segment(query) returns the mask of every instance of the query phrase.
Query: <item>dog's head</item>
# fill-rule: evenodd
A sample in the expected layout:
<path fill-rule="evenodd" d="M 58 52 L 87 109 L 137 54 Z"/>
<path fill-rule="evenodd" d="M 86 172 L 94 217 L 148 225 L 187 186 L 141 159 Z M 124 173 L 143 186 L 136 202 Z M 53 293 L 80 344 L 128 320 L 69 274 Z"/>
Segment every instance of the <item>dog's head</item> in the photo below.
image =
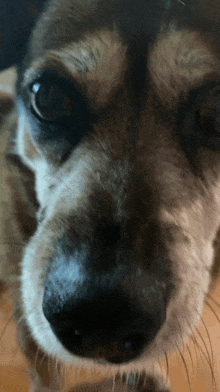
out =
<path fill-rule="evenodd" d="M 35 173 L 37 198 L 40 206 L 38 214 L 38 228 L 26 248 L 22 264 L 22 293 L 26 319 L 34 337 L 42 349 L 48 354 L 69 362 L 80 362 L 80 358 L 99 363 L 136 368 L 153 360 L 181 344 L 183 336 L 191 332 L 200 319 L 204 300 L 209 288 L 213 259 L 213 241 L 220 223 L 220 137 L 219 130 L 220 64 L 216 34 L 209 30 L 209 22 L 196 24 L 186 5 L 179 3 L 166 10 L 162 22 L 159 2 L 134 2 L 54 0 L 49 2 L 33 33 L 29 51 L 18 79 L 17 92 L 19 118 L 17 141 L 17 150 L 23 161 Z"/>

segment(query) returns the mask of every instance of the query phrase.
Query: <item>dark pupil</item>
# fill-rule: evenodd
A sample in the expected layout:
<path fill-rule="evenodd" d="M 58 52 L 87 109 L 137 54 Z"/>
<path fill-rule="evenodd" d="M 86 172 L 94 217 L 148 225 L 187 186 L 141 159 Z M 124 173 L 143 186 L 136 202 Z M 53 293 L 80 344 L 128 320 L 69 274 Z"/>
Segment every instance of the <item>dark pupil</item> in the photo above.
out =
<path fill-rule="evenodd" d="M 49 86 L 41 85 L 38 91 L 36 96 L 38 107 L 43 110 L 50 108 L 50 105 L 52 108 L 55 103 L 56 105 L 56 101 L 58 98 L 58 90 L 56 86 Z"/>
<path fill-rule="evenodd" d="M 34 86 L 36 91 L 35 94 L 35 103 L 38 110 L 43 119 L 51 121 L 51 120 L 55 120 L 64 116 L 67 116 L 71 114 L 71 108 L 73 103 L 69 97 L 65 95 L 61 88 L 60 88 L 55 84 L 43 83 L 39 85 L 35 84 Z"/>
<path fill-rule="evenodd" d="M 68 144 L 75 145 L 92 130 L 92 121 L 95 121 L 95 118 L 91 116 L 86 100 L 83 96 L 69 80 L 53 77 L 51 77 L 51 73 L 45 73 L 40 80 L 34 82 L 30 87 L 30 111 L 32 123 L 32 133 L 36 140 L 40 143 L 46 140 L 51 142 L 55 140 L 57 141 L 67 142 Z"/>

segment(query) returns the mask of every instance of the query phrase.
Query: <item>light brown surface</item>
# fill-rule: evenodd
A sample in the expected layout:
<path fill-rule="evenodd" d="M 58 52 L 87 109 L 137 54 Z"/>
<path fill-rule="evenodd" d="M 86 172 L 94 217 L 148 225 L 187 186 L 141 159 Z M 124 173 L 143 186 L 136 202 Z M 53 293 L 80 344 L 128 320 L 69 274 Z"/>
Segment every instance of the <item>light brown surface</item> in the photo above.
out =
<path fill-rule="evenodd" d="M 10 68 L 3 72 L 0 72 L 0 88 L 6 90 L 8 89 L 13 91 L 14 89 L 14 84 L 16 79 L 16 75 L 15 70 L 14 68 Z"/>
<path fill-rule="evenodd" d="M 172 392 L 220 392 L 220 277 L 214 289 L 211 294 L 214 300 L 218 302 L 218 306 L 211 299 L 207 299 L 213 310 L 207 305 L 205 305 L 203 316 L 203 320 L 200 324 L 197 332 L 195 333 L 196 343 L 189 339 L 181 349 L 182 355 L 179 353 L 171 355 L 169 359 L 169 367 L 168 371 L 172 385 Z M 15 327 L 11 317 L 11 304 L 8 297 L 5 295 L 0 298 L 0 392 L 28 392 L 28 369 L 24 358 L 20 352 L 15 340 Z M 81 370 L 71 369 L 69 371 L 69 378 L 74 385 L 86 381 L 100 379 L 101 375 L 96 373 L 92 374 Z M 8 71 L 0 75 L 0 84 L 11 84 L 14 80 L 14 75 L 13 71 Z M 214 389 L 212 373 L 216 384 Z M 165 371 L 167 371 L 167 366 L 164 362 Z M 0 254 L 2 254 L 3 249 L 0 249 Z"/>

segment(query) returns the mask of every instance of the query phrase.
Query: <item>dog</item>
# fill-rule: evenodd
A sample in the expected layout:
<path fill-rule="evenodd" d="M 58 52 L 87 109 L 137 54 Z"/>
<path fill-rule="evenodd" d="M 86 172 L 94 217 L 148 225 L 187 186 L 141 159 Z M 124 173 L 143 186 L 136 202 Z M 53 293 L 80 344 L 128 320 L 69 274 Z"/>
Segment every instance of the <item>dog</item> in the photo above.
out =
<path fill-rule="evenodd" d="M 63 363 L 110 370 L 115 378 L 115 391 L 167 392 L 173 390 L 160 374 L 155 371 L 158 360 L 182 345 L 184 337 L 190 335 L 200 320 L 204 302 L 212 280 L 215 254 L 213 244 L 220 225 L 220 149 L 219 118 L 220 77 L 219 24 L 220 7 L 217 0 L 213 0 L 211 10 L 207 0 L 169 2 L 132 0 L 48 0 L 31 35 L 27 54 L 18 70 L 15 99 L 3 94 L 1 101 L 1 145 L 4 153 L 3 172 L 3 187 L 9 191 L 3 201 L 6 256 L 1 265 L 1 279 L 13 288 L 19 345 L 30 363 L 31 392 L 61 391 L 59 376 Z M 96 391 L 112 391 L 112 382 L 108 380 L 95 386 Z M 127 385 L 123 384 L 125 374 L 133 374 Z M 82 386 L 81 391 L 92 390 L 92 386 Z"/>

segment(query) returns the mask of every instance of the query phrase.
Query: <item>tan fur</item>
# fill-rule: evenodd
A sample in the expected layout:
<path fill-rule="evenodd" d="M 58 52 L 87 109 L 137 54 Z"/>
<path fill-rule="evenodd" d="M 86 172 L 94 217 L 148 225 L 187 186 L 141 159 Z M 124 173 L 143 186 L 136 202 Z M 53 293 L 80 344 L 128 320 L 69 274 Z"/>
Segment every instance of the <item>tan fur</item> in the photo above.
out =
<path fill-rule="evenodd" d="M 176 29 L 175 26 L 171 26 L 169 33 L 161 35 L 153 48 L 149 63 L 149 68 L 154 82 L 163 101 L 170 107 L 174 107 L 178 102 L 180 95 L 186 95 L 190 89 L 200 84 L 206 80 L 216 80 L 219 76 L 219 60 L 213 52 L 208 38 L 194 31 Z"/>
<path fill-rule="evenodd" d="M 32 371 L 33 392 L 49 392 L 61 390 L 57 378 L 63 363 L 76 364 L 91 369 L 96 367 L 110 370 L 113 375 L 133 372 L 139 374 L 143 372 L 147 374 L 148 385 L 131 386 L 125 390 L 132 391 L 164 392 L 169 386 L 159 374 L 156 381 L 151 380 L 159 359 L 182 344 L 184 336 L 190 334 L 200 320 L 204 301 L 210 285 L 214 255 L 213 242 L 220 224 L 220 203 L 219 194 L 220 153 L 204 147 L 198 149 L 197 161 L 203 175 L 203 179 L 195 174 L 180 144 L 174 135 L 175 125 L 175 112 L 181 99 L 187 99 L 191 89 L 220 78 L 219 56 L 214 44 L 215 34 L 208 38 L 198 29 L 180 29 L 171 24 L 166 31 L 161 31 L 154 43 L 150 45 L 148 57 L 149 85 L 144 86 L 144 101 L 140 103 L 141 108 L 138 117 L 132 94 L 128 75 L 129 61 L 126 45 L 116 30 L 101 30 L 84 32 L 80 38 L 74 38 L 68 43 L 60 41 L 61 49 L 50 48 L 57 35 L 64 38 L 66 12 L 71 14 L 71 2 L 65 0 L 65 8 L 56 1 L 52 2 L 37 24 L 30 46 L 30 56 L 21 85 L 24 90 L 38 75 L 42 69 L 52 68 L 69 80 L 74 80 L 78 87 L 85 95 L 96 113 L 105 109 L 94 126 L 92 134 L 84 138 L 70 153 L 64 163 L 61 158 L 70 145 L 57 145 L 55 154 L 50 142 L 41 144 L 34 140 L 26 111 L 23 107 L 19 111 L 16 140 L 14 151 L 20 161 L 12 165 L 12 173 L 5 169 L 4 181 L 10 196 L 3 223 L 6 227 L 6 243 L 10 244 L 10 238 L 26 246 L 18 252 L 13 263 L 10 249 L 2 268 L 5 280 L 12 284 L 12 276 L 20 276 L 21 283 L 15 284 L 15 302 L 18 308 L 17 318 L 23 316 L 18 328 L 20 344 L 30 363 Z M 145 248 L 154 249 L 157 258 L 164 257 L 166 247 L 175 288 L 167 307 L 166 321 L 149 347 L 136 359 L 127 364 L 113 365 L 103 360 L 82 359 L 68 352 L 53 333 L 42 311 L 41 307 L 48 268 L 52 265 L 57 235 L 68 235 L 74 243 L 75 238 L 94 238 L 96 226 L 102 218 L 107 218 L 112 213 L 114 221 L 123 226 L 126 235 L 119 251 L 127 250 L 128 263 L 141 261 Z M 11 148 L 10 140 L 16 127 L 16 112 L 6 122 L 2 121 L 4 153 L 8 161 L 7 150 Z M 112 391 L 111 380 L 94 387 L 96 391 Z M 78 1 L 75 21 L 84 20 L 83 6 Z M 135 273 L 125 285 L 126 291 L 139 280 Z M 8 223 L 8 214 L 13 217 L 14 232 L 10 234 Z M 155 279 L 155 284 L 165 289 L 169 282 Z M 34 194 L 27 191 L 35 174 Z M 115 391 L 124 391 L 124 386 L 117 379 Z M 54 361 L 51 371 L 45 370 L 49 361 Z M 39 360 L 35 370 L 34 363 L 37 349 Z M 39 369 L 41 360 L 45 361 L 44 371 Z M 3 95 L 0 100 L 7 103 L 8 98 Z M 145 288 L 142 294 L 143 299 L 147 296 Z M 92 386 L 83 389 L 93 391 Z M 55 371 L 56 358 L 59 364 Z M 44 219 L 40 220 L 46 208 Z M 23 259 L 18 267 L 18 259 Z M 146 257 L 145 263 L 151 263 Z"/>
<path fill-rule="evenodd" d="M 91 105 L 95 110 L 99 110 L 104 104 L 106 105 L 117 88 L 126 69 L 126 62 L 125 58 L 126 46 L 120 42 L 117 31 L 112 32 L 108 31 L 99 31 L 95 34 L 87 37 L 79 42 L 67 45 L 60 50 L 54 51 L 48 51 L 45 58 L 35 61 L 31 68 L 26 71 L 25 76 L 25 84 L 28 84 L 39 73 L 39 69 L 45 67 L 52 68 L 53 66 L 59 69 L 60 74 L 68 73 L 69 78 L 75 80 L 83 91 L 87 95 Z"/>

